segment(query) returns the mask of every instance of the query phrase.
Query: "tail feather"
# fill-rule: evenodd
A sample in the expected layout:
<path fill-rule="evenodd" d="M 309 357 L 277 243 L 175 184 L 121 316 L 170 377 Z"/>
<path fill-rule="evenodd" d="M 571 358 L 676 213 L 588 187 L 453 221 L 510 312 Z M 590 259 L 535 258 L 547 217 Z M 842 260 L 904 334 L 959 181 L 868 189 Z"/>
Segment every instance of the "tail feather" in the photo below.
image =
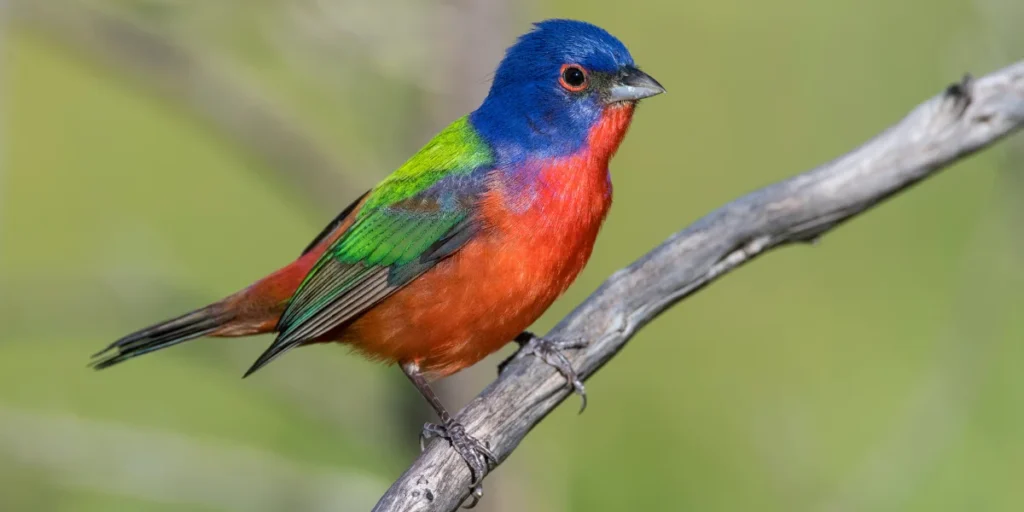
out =
<path fill-rule="evenodd" d="M 273 332 L 289 300 L 311 268 L 326 248 L 326 243 L 321 243 L 298 259 L 246 288 L 215 303 L 180 316 L 154 325 L 123 337 L 93 356 L 90 366 L 96 369 L 103 369 L 135 357 L 205 336 L 224 337 L 238 337 Z"/>
<path fill-rule="evenodd" d="M 159 323 L 123 337 L 94 355 L 90 366 L 97 370 L 106 368 L 135 357 L 214 333 L 233 319 L 233 315 L 227 313 L 223 307 L 218 303 L 191 312 L 164 322 Z"/>

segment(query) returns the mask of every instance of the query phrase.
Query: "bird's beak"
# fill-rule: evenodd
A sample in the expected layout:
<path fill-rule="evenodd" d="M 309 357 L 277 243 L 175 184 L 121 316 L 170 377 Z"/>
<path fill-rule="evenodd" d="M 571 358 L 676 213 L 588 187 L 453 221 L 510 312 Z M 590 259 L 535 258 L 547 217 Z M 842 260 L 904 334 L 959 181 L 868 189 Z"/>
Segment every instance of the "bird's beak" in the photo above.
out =
<path fill-rule="evenodd" d="M 666 92 L 659 82 L 649 75 L 631 66 L 623 69 L 612 82 L 607 94 L 607 102 L 612 103 L 630 101 L 635 101 L 657 95 Z"/>

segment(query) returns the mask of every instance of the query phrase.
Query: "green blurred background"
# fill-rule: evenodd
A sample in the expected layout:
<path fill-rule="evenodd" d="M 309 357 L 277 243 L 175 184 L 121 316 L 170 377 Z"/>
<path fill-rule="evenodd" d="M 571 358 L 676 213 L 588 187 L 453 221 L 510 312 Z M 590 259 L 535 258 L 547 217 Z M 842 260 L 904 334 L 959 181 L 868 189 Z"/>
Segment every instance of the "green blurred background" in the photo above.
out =
<path fill-rule="evenodd" d="M 98 374 L 86 368 L 88 355 L 128 331 L 219 298 L 291 260 L 333 215 L 445 125 L 481 101 L 501 51 L 534 20 L 555 16 L 585 19 L 603 26 L 626 42 L 638 62 L 670 91 L 644 104 L 613 166 L 616 203 L 585 274 L 535 327 L 543 332 L 613 272 L 720 203 L 848 151 L 966 72 L 984 73 L 1024 55 L 1024 5 L 1014 0 L 709 0 L 505 2 L 392 0 L 13 0 L 4 14 L 0 197 L 0 510 L 147 511 L 367 510 L 415 455 L 417 428 L 431 416 L 399 372 L 325 346 L 296 351 L 248 380 L 238 378 L 270 339 L 213 340 L 190 344 Z M 616 359 L 587 383 L 592 405 L 579 417 L 572 402 L 548 418 L 487 481 L 484 511 L 755 510 L 778 511 L 1024 510 L 1024 352 L 1022 203 L 1024 154 L 1019 136 L 961 164 L 825 237 L 819 244 L 772 253 L 677 306 L 642 331 Z M 444 382 L 445 401 L 459 407 L 490 381 L 504 352 Z"/>

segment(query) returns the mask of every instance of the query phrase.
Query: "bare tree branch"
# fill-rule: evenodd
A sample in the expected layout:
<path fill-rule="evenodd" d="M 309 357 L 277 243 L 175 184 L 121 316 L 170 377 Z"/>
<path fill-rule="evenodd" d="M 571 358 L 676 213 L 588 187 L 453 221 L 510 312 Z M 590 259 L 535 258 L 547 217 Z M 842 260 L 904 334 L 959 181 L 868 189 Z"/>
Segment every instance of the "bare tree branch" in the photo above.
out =
<path fill-rule="evenodd" d="M 772 248 L 791 243 L 813 241 L 841 223 L 922 180 L 963 157 L 993 143 L 1024 125 L 1024 60 L 975 81 L 967 79 L 917 107 L 907 117 L 857 149 L 822 166 L 743 196 L 705 216 L 626 268 L 615 273 L 546 336 L 550 339 L 586 338 L 592 345 L 572 355 L 572 366 L 586 379 L 612 358 L 637 331 L 663 311 L 729 271 Z M 511 363 L 501 375 L 457 415 L 470 433 L 488 444 L 500 461 L 506 459 L 528 432 L 569 395 L 564 379 L 550 367 L 529 357 Z M 381 498 L 374 511 L 454 511 L 468 496 L 471 475 L 465 463 L 446 443 L 435 440 Z"/>

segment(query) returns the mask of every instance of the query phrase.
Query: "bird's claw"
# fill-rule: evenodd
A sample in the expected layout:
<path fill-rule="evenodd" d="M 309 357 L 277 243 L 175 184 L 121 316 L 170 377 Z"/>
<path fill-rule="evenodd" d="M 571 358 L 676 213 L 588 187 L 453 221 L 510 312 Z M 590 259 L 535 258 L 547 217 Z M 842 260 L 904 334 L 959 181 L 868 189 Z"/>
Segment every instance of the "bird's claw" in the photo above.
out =
<path fill-rule="evenodd" d="M 498 464 L 495 456 L 486 445 L 467 433 L 463 425 L 453 420 L 449 421 L 443 425 L 426 423 L 420 437 L 421 452 L 425 447 L 426 441 L 433 438 L 441 438 L 447 440 L 459 455 L 465 460 L 471 471 L 471 502 L 464 508 L 473 508 L 482 496 L 483 492 L 481 482 L 490 469 Z"/>
<path fill-rule="evenodd" d="M 590 342 L 584 339 L 550 340 L 536 335 L 528 331 L 524 331 L 514 340 L 520 345 L 520 349 L 512 356 L 498 365 L 499 375 L 512 360 L 530 355 L 534 355 L 560 372 L 565 378 L 572 391 L 581 397 L 581 403 L 580 414 L 584 411 L 587 405 L 587 398 L 584 385 L 564 354 L 563 350 L 585 348 Z"/>

